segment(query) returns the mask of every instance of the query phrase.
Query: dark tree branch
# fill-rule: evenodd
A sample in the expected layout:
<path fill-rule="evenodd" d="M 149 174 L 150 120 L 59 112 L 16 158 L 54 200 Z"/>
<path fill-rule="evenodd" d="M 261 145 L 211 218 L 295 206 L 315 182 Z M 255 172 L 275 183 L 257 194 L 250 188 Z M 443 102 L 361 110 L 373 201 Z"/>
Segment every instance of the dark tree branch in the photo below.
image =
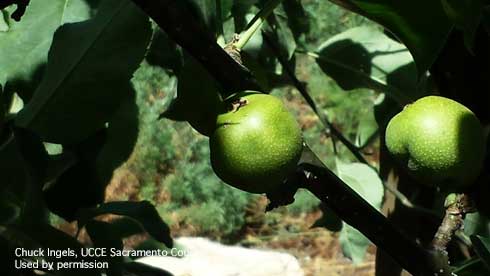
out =
<path fill-rule="evenodd" d="M 447 265 L 447 255 L 436 252 L 426 250 L 407 237 L 396 227 L 392 224 L 380 213 L 345 184 L 333 173 L 329 170 L 325 168 L 306 163 L 299 165 L 304 172 L 303 184 L 303 188 L 308 189 L 326 205 L 334 211 L 341 219 L 361 232 L 381 250 L 390 256 L 402 267 L 413 275 L 421 275 L 425 276 L 432 275 L 451 275 Z"/>
<path fill-rule="evenodd" d="M 330 170 L 324 167 L 316 155 L 312 152 L 306 149 L 302 159 L 305 163 L 300 164 L 298 172 L 299 185 L 311 192 L 338 215 L 341 219 L 361 232 L 375 244 L 380 249 L 393 258 L 402 267 L 413 275 L 432 275 L 440 270 L 439 258 L 439 254 L 424 249 L 409 238 L 390 222 L 379 212 L 354 191 Z"/>
<path fill-rule="evenodd" d="M 205 27 L 194 20 L 194 16 L 186 7 L 184 1 L 172 0 L 134 0 L 132 1 L 151 17 L 167 34 L 171 38 L 197 60 L 201 62 L 213 76 L 225 89 L 225 97 L 241 90 L 249 89 L 261 91 L 256 81 L 251 74 L 233 60 L 216 42 L 214 38 Z"/>
<path fill-rule="evenodd" d="M 316 156 L 314 161 L 300 165 L 300 172 L 298 176 L 303 187 L 309 190 L 337 213 L 341 219 L 358 229 L 382 250 L 388 253 L 405 269 L 415 275 L 434 275 L 434 267 L 429 253 L 404 235 L 383 216 L 346 184 L 320 162 Z M 202 63 L 205 68 L 227 89 L 235 91 L 246 89 L 258 89 L 258 85 L 251 75 L 238 64 L 222 49 L 216 43 L 212 37 L 208 36 L 204 27 L 196 23 L 191 15 L 185 8 L 178 4 L 180 0 L 132 0 L 141 8 L 176 42 Z"/>

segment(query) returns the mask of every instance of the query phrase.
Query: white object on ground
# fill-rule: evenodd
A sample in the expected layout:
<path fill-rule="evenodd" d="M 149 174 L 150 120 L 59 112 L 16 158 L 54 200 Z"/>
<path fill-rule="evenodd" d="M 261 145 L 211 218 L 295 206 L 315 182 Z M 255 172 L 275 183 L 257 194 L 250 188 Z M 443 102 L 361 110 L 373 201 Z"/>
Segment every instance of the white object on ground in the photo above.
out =
<path fill-rule="evenodd" d="M 171 273 L 175 276 L 303 276 L 304 274 L 296 258 L 290 254 L 264 250 L 252 249 L 236 246 L 227 246 L 202 238 L 182 237 L 174 240 L 177 245 L 185 250 L 185 258 L 151 256 L 138 259 L 137 262 L 143 263 L 151 266 L 163 269 Z"/>

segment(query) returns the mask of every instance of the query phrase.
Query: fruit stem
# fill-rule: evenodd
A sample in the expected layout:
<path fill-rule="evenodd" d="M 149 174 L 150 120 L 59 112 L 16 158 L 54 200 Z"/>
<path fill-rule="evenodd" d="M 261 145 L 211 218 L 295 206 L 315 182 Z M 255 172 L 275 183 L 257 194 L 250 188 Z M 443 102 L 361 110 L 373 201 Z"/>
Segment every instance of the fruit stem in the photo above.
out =
<path fill-rule="evenodd" d="M 450 194 L 446 197 L 445 206 L 446 210 L 444 218 L 436 233 L 433 238 L 431 246 L 435 250 L 442 253 L 447 254 L 447 246 L 450 241 L 457 231 L 463 227 L 464 218 L 467 213 L 470 213 L 475 211 L 474 203 L 468 195 L 464 194 Z"/>
<path fill-rule="evenodd" d="M 454 275 L 449 265 L 447 247 L 449 243 L 458 230 L 462 229 L 466 214 L 476 211 L 474 202 L 467 194 L 449 194 L 446 198 L 444 206 L 446 208 L 445 215 L 431 243 L 431 248 L 435 254 L 436 258 L 434 263 L 437 264 L 437 260 L 439 260 L 440 268 L 438 275 Z"/>
<path fill-rule="evenodd" d="M 266 19 L 273 11 L 283 0 L 269 0 L 265 5 L 255 16 L 248 25 L 246 31 L 241 35 L 239 40 L 234 45 L 237 49 L 241 50 L 247 43 L 255 33 L 262 25 Z"/>

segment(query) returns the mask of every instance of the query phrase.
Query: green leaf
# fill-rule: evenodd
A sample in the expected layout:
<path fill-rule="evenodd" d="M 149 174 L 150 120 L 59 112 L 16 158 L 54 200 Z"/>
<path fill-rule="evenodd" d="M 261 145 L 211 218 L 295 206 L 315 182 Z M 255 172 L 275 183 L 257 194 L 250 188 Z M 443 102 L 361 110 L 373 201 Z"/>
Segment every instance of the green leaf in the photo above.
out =
<path fill-rule="evenodd" d="M 53 184 L 45 189 L 45 195 L 48 205 L 53 212 L 70 221 L 75 219 L 77 211 L 81 208 L 93 207 L 97 204 L 102 202 L 104 198 L 104 192 L 112 177 L 113 171 L 126 161 L 132 152 L 137 139 L 139 127 L 138 113 L 138 109 L 136 105 L 135 92 L 131 90 L 131 93 L 125 95 L 122 103 L 109 122 L 108 127 L 100 131 L 95 135 L 81 143 L 76 145 L 65 145 L 63 155 L 67 155 L 71 153 L 78 159 L 78 163 L 67 168 L 61 167 L 57 169 L 64 169 Z M 72 198 L 65 195 L 74 193 L 72 191 L 77 191 L 77 196 Z M 50 162 L 49 165 L 57 165 Z M 68 160 L 73 159 L 70 155 Z"/>
<path fill-rule="evenodd" d="M 165 32 L 163 32 L 160 28 L 156 27 L 154 31 L 151 43 L 146 58 L 149 64 L 159 66 L 170 71 L 174 74 L 178 74 L 183 66 L 183 54 L 181 50 L 177 45 L 177 44 L 170 39 Z"/>
<path fill-rule="evenodd" d="M 365 164 L 361 163 L 355 163 L 345 164 L 337 160 L 337 164 L 338 176 L 356 192 L 360 195 L 374 207 L 379 210 L 382 204 L 384 193 L 384 188 L 381 180 L 376 172 L 372 168 Z M 344 255 L 350 258 L 356 264 L 360 263 L 363 261 L 368 245 L 369 247 L 370 242 L 361 232 L 349 225 L 344 223 L 339 239 Z"/>
<path fill-rule="evenodd" d="M 6 11 L 2 10 L 0 10 L 0 32 L 6 32 L 8 31 L 10 27 L 8 21 L 9 23 L 8 16 L 8 15 Z"/>
<path fill-rule="evenodd" d="M 178 77 L 177 98 L 173 100 L 170 107 L 160 116 L 166 118 L 174 120 L 184 120 L 189 122 L 193 128 L 202 134 L 208 136 L 214 131 L 216 121 L 216 117 L 223 109 L 223 105 L 219 92 L 221 88 L 211 75 L 206 70 L 202 65 L 191 57 L 188 57 Z"/>
<path fill-rule="evenodd" d="M 47 160 L 47 153 L 38 137 L 25 130 L 15 129 L 10 129 L 6 141 L 0 145 L 0 174 L 2 177 L 0 188 L 1 199 L 6 201 L 8 209 L 12 208 L 21 212 L 15 211 L 14 217 L 10 217 L 9 221 L 16 220 L 28 223 L 43 222 L 45 219 L 45 210 L 41 192 L 43 175 Z"/>
<path fill-rule="evenodd" d="M 490 269 L 490 238 L 477 235 L 473 235 L 470 237 L 473 245 L 473 247 L 476 253 L 481 259 L 484 262 L 488 269 Z"/>
<path fill-rule="evenodd" d="M 489 229 L 490 222 L 489 218 L 480 214 L 481 213 L 477 212 L 475 213 L 471 213 L 466 215 L 464 221 L 464 232 L 467 236 L 476 235 L 481 235 L 486 236 L 490 235 L 490 227 Z"/>
<path fill-rule="evenodd" d="M 377 123 L 373 112 L 368 115 L 361 118 L 360 119 L 357 131 L 356 138 L 356 146 L 360 148 L 363 148 L 373 141 L 374 138 L 378 136 L 379 132 L 378 124 Z"/>
<path fill-rule="evenodd" d="M 19 22 L 11 20 L 4 21 L 8 26 L 8 31 L 0 31 L 0 64 L 2 65 L 0 69 L 0 84 L 4 85 L 8 83 L 7 90 L 14 90 L 21 95 L 30 95 L 38 84 L 42 76 L 47 58 L 49 48 L 51 44 L 55 30 L 61 25 L 65 23 L 81 21 L 89 18 L 89 9 L 84 0 L 50 0 L 49 4 L 42 0 L 31 0 L 25 14 Z M 4 12 L 0 16 L 5 20 L 13 11 L 15 6 L 11 6 Z M 4 27 L 0 29 L 5 30 L 5 24 Z"/>
<path fill-rule="evenodd" d="M 379 210 L 383 202 L 384 188 L 383 184 L 379 176 L 376 171 L 367 165 L 362 163 L 351 163 L 347 164 L 337 160 L 337 166 L 338 176 L 351 188 L 357 193 L 359 194 L 375 208 Z"/>
<path fill-rule="evenodd" d="M 130 86 L 129 81 L 144 56 L 151 34 L 151 29 L 148 17 L 129 1 L 108 0 L 103 2 L 96 17 L 92 20 L 62 26 L 56 33 L 53 44 L 50 50 L 46 74 L 30 102 L 18 115 L 16 121 L 18 125 L 35 131 L 46 141 L 54 143 L 69 144 L 80 142 L 103 127 L 117 109 L 124 95 L 130 93 Z"/>
<path fill-rule="evenodd" d="M 368 26 L 363 26 L 350 29 L 329 39 L 318 48 L 317 63 L 324 72 L 331 77 L 345 90 L 350 90 L 360 88 L 368 88 L 382 92 L 393 98 L 399 103 L 403 105 L 418 98 L 422 92 L 418 87 L 416 68 L 412 57 L 405 46 L 389 38 L 377 28 Z"/>
<path fill-rule="evenodd" d="M 105 203 L 94 209 L 83 210 L 79 219 L 79 224 L 83 225 L 90 219 L 97 216 L 105 214 L 112 214 L 130 217 L 131 218 L 139 222 L 150 235 L 157 240 L 164 243 L 167 247 L 171 248 L 173 243 L 170 234 L 170 230 L 166 223 L 162 220 L 154 206 L 147 201 L 135 202 L 127 202 L 121 201 L 119 202 L 111 202 Z"/>
<path fill-rule="evenodd" d="M 78 144 L 64 146 L 64 151 L 69 152 L 75 155 L 78 162 L 74 165 L 70 167 L 59 176 L 55 182 L 46 187 L 43 191 L 46 203 L 51 212 L 52 212 L 68 221 L 72 221 L 76 219 L 76 215 L 80 208 L 86 208 L 93 207 L 104 201 L 104 192 L 108 182 L 101 181 L 97 174 L 96 161 L 102 149 L 107 141 L 107 130 L 105 129 L 98 132 L 82 142 Z"/>
<path fill-rule="evenodd" d="M 60 176 L 77 163 L 77 156 L 71 152 L 67 152 L 61 153 L 53 155 L 50 154 L 48 159 L 47 164 L 45 175 L 45 187 L 49 187 L 51 183 L 56 181 Z"/>
<path fill-rule="evenodd" d="M 267 23 L 264 30 L 277 44 L 282 55 L 290 60 L 294 54 L 297 47 L 296 41 L 292 31 L 288 25 L 287 17 L 280 14 L 275 10 L 267 19 Z"/>
<path fill-rule="evenodd" d="M 287 16 L 288 25 L 292 32 L 297 43 L 301 42 L 301 36 L 308 33 L 310 29 L 310 22 L 307 14 L 300 0 L 284 0 L 282 3 L 283 8 Z"/>
<path fill-rule="evenodd" d="M 5 93 L 3 92 L 3 88 L 1 84 L 0 87 L 0 137 L 2 137 L 2 133 L 5 117 L 7 114 L 7 107 Z"/>
<path fill-rule="evenodd" d="M 122 238 L 126 238 L 135 235 L 140 234 L 144 234 L 145 230 L 142 226 L 142 225 L 133 219 L 128 217 L 122 217 L 112 220 L 111 221 L 111 225 L 113 233 L 118 236 Z M 167 248 L 159 242 L 154 241 L 157 243 L 162 247 Z"/>
<path fill-rule="evenodd" d="M 484 6 L 484 0 L 441 0 L 442 5 L 447 15 L 456 26 L 464 31 L 464 37 L 465 45 L 472 53 L 473 44 L 476 31 L 482 19 L 482 15 Z"/>
<path fill-rule="evenodd" d="M 363 262 L 368 247 L 370 242 L 362 233 L 353 227 L 345 223 L 344 224 L 340 233 L 339 240 L 344 256 L 350 258 L 354 264 L 359 264 Z"/>
<path fill-rule="evenodd" d="M 443 46 L 452 28 L 452 24 L 448 19 L 443 9 L 440 1 L 428 1 L 424 0 L 404 1 L 378 0 L 348 0 L 357 6 L 361 13 L 371 19 L 381 24 L 393 33 L 405 44 L 412 54 L 417 65 L 418 75 L 421 76 L 428 70 L 435 60 Z"/>
<path fill-rule="evenodd" d="M 138 107 L 136 104 L 136 98 L 135 91 L 131 89 L 131 92 L 124 97 L 123 101 L 111 118 L 108 124 L 106 140 L 99 153 L 95 161 L 95 169 L 97 177 L 100 182 L 108 184 L 112 177 L 113 171 L 126 161 L 132 153 L 138 137 L 139 128 Z"/>

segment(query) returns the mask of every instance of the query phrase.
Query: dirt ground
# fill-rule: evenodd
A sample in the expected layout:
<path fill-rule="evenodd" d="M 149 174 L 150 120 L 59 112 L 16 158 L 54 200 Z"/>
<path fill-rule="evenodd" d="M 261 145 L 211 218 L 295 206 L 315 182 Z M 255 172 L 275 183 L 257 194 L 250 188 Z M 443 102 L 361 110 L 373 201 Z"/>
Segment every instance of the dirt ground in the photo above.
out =
<path fill-rule="evenodd" d="M 373 245 L 369 248 L 363 263 L 355 265 L 348 258 L 344 257 L 338 240 L 338 234 L 329 231 L 323 228 L 310 228 L 321 215 L 321 211 L 302 215 L 298 217 L 285 217 L 280 225 L 286 229 L 291 225 L 302 227 L 298 233 L 273 235 L 269 237 L 257 235 L 248 235 L 243 243 L 248 242 L 257 248 L 271 249 L 289 253 L 297 257 L 305 273 L 305 276 L 316 276 L 320 275 L 331 276 L 369 276 L 374 275 L 375 263 L 375 249 Z"/>
<path fill-rule="evenodd" d="M 304 271 L 306 276 L 369 276 L 374 275 L 374 265 L 375 247 L 371 246 L 368 250 L 364 262 L 354 265 L 351 260 L 343 256 L 338 239 L 338 234 L 319 227 L 311 227 L 322 215 L 320 210 L 295 216 L 288 215 L 286 211 L 281 213 L 280 218 L 272 225 L 267 223 L 265 211 L 267 200 L 264 196 L 255 202 L 251 202 L 246 214 L 247 223 L 237 239 L 233 244 L 239 244 L 246 247 L 273 250 L 289 253 L 298 259 Z M 141 200 L 138 196 L 138 187 L 137 180 L 128 171 L 118 170 L 115 175 L 111 184 L 107 187 L 106 201 L 123 200 Z M 172 236 L 199 236 L 191 225 L 172 225 L 171 230 Z M 125 247 L 134 247 L 147 239 L 146 235 L 136 235 L 124 241 Z M 66 224 L 58 226 L 64 231 L 72 235 L 77 232 L 76 223 Z M 89 244 L 90 240 L 85 231 L 81 231 L 79 238 L 81 242 Z M 116 216 L 107 216 L 100 218 L 109 222 Z"/>

